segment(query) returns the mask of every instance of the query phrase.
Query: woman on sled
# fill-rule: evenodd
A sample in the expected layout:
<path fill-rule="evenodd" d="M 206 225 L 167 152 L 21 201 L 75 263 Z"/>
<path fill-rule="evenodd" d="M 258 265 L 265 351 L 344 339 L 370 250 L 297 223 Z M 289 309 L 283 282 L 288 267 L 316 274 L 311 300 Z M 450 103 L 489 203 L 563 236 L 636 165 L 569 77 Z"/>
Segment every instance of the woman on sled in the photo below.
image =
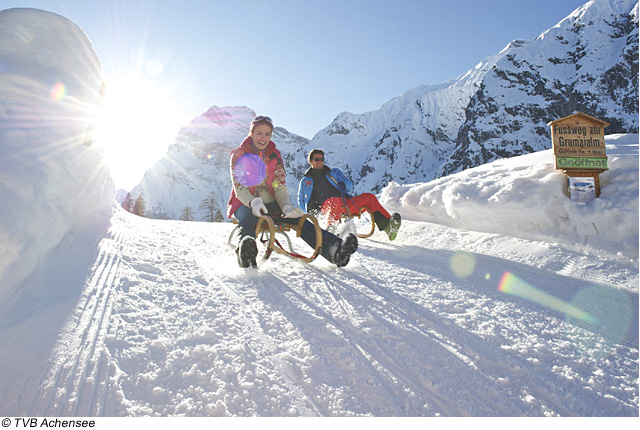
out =
<path fill-rule="evenodd" d="M 248 137 L 231 153 L 230 168 L 232 187 L 227 213 L 228 218 L 234 216 L 238 221 L 238 243 L 235 249 L 239 266 L 244 267 L 257 267 L 256 258 L 258 253 L 255 232 L 259 218 L 263 215 L 268 214 L 285 224 L 296 225 L 304 213 L 301 209 L 292 206 L 286 183 L 286 174 L 280 153 L 271 139 L 274 127 L 271 118 L 257 115 L 251 124 Z M 356 235 L 349 234 L 342 239 L 326 230 L 322 230 L 322 245 L 321 254 L 324 258 L 340 267 L 347 265 L 352 254 L 357 250 L 358 244 Z M 314 224 L 306 220 L 301 228 L 300 237 L 313 249 L 316 245 L 316 236 Z"/>

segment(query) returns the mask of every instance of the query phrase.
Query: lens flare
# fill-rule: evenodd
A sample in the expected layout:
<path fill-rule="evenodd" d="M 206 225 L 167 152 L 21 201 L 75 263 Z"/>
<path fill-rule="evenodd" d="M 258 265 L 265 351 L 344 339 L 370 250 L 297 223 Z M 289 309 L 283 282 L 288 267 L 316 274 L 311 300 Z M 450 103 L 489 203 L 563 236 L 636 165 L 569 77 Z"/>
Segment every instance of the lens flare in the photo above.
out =
<path fill-rule="evenodd" d="M 633 294 L 616 288 L 599 285 L 593 285 L 582 288 L 576 293 L 569 303 L 542 291 L 528 284 L 511 273 L 505 271 L 498 287 L 499 291 L 531 301 L 566 314 L 566 332 L 567 336 L 578 350 L 587 355 L 592 356 L 604 357 L 610 354 L 615 354 L 616 345 L 623 344 L 638 349 L 637 302 L 637 296 L 634 300 Z M 585 330 L 575 330 L 580 328 Z"/>
<path fill-rule="evenodd" d="M 469 253 L 461 252 L 457 252 L 451 257 L 450 262 L 450 269 L 457 277 L 464 278 L 468 277 L 472 275 L 475 269 L 476 263 L 476 259 L 474 255 Z"/>
<path fill-rule="evenodd" d="M 255 186 L 263 182 L 266 176 L 266 166 L 260 157 L 254 154 L 244 154 L 236 163 L 234 169 L 234 176 L 237 181 L 246 186 Z"/>
<path fill-rule="evenodd" d="M 595 316 L 598 323 L 595 327 L 586 327 L 606 338 L 610 342 L 614 344 L 623 343 L 630 334 L 633 326 L 633 315 L 636 314 L 631 297 L 626 291 L 602 286 L 593 285 L 582 290 L 575 295 L 571 302 L 573 306 L 579 307 L 584 310 Z M 637 343 L 638 336 L 636 331 L 635 336 L 635 343 Z M 571 318 L 567 320 L 572 324 Z"/>
<path fill-rule="evenodd" d="M 564 313 L 571 318 L 592 324 L 599 324 L 598 320 L 590 314 L 583 310 L 575 306 L 536 288 L 509 272 L 504 272 L 498 287 L 498 290 L 504 293 L 525 299 L 535 303 Z"/>
<path fill-rule="evenodd" d="M 162 62 L 156 59 L 149 59 L 146 63 L 146 68 L 150 75 L 154 77 L 158 77 L 162 72 L 164 68 Z"/>
<path fill-rule="evenodd" d="M 56 83 L 52 89 L 50 96 L 52 100 L 59 101 L 63 99 L 65 95 L 66 91 L 65 87 L 62 83 L 58 82 L 59 83 Z"/>

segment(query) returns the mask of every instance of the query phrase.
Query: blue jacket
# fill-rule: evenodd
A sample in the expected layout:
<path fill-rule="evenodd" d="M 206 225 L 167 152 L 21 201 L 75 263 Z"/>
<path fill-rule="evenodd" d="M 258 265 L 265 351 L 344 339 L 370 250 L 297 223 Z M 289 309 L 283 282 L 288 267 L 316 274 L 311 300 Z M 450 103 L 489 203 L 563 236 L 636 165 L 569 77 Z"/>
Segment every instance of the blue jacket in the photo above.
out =
<path fill-rule="evenodd" d="M 350 197 L 353 191 L 353 182 L 340 170 L 336 168 L 330 168 L 326 166 L 323 166 L 323 170 L 325 171 L 325 175 L 329 183 L 339 190 L 340 190 L 340 182 L 344 183 L 344 187 L 345 197 Z M 313 188 L 313 179 L 310 174 L 311 168 L 307 170 L 307 171 L 300 182 L 298 193 L 298 205 L 305 211 L 307 211 L 307 206 L 309 202 Z"/>

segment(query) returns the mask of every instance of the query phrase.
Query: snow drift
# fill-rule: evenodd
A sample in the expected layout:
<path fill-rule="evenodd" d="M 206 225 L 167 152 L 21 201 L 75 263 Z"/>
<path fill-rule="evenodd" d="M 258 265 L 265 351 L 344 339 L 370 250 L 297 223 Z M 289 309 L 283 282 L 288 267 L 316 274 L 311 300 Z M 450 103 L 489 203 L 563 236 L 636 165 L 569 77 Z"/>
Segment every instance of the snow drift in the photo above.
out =
<path fill-rule="evenodd" d="M 91 130 L 102 81 L 101 65 L 91 43 L 81 29 L 67 19 L 52 13 L 33 9 L 8 9 L 0 13 L 0 303 L 14 298 L 19 285 L 66 236 L 83 231 L 89 223 L 107 223 L 114 197 L 114 186 L 109 176 L 98 147 L 92 142 Z"/>
<path fill-rule="evenodd" d="M 401 213 L 408 219 L 437 223 L 463 229 L 511 235 L 521 238 L 588 245 L 620 253 L 630 258 L 638 258 L 638 228 L 638 135 L 606 135 L 607 154 L 612 168 L 600 175 L 602 191 L 600 197 L 584 206 L 571 201 L 566 194 L 563 174 L 554 168 L 553 149 L 496 161 L 427 183 L 401 185 L 393 182 L 382 191 L 381 200 L 383 205 Z"/>

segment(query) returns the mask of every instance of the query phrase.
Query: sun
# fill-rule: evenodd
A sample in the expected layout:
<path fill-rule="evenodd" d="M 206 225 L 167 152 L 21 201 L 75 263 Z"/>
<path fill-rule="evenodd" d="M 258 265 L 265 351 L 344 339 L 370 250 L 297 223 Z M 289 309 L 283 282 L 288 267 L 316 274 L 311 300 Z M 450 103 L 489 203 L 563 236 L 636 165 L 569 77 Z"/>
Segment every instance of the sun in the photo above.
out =
<path fill-rule="evenodd" d="M 167 148 L 173 141 L 181 126 L 177 107 L 170 94 L 156 87 L 153 82 L 135 78 L 106 80 L 104 96 L 98 109 L 96 125 L 96 139 L 104 149 L 106 158 L 110 166 L 111 174 L 117 186 L 129 190 L 138 183 L 147 169 L 166 153 Z"/>

